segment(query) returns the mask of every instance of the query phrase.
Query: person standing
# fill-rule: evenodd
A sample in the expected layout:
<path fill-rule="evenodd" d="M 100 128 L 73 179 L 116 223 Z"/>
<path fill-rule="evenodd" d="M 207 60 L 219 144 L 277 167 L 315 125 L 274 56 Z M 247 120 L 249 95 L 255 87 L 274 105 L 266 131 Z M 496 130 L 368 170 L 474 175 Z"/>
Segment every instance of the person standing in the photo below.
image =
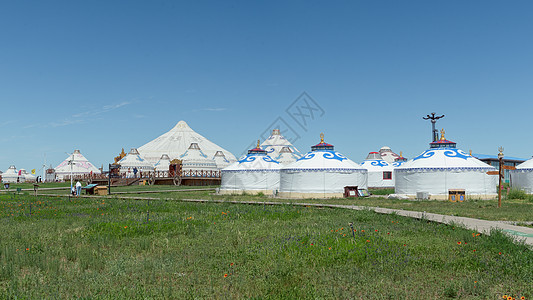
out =
<path fill-rule="evenodd" d="M 76 190 L 76 197 L 78 197 L 81 193 L 82 183 L 81 185 L 80 181 L 77 181 L 76 186 L 75 184 Z"/>

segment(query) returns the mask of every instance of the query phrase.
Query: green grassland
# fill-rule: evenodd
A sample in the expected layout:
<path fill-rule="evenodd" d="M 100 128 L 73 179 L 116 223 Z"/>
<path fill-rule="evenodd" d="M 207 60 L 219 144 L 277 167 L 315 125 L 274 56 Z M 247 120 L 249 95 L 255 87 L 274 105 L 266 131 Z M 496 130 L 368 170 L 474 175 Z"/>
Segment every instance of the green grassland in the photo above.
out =
<path fill-rule="evenodd" d="M 82 298 L 86 299 L 111 298 L 166 298 L 173 299 L 206 298 L 309 299 L 314 298 L 355 299 L 500 299 L 504 295 L 533 299 L 533 253 L 524 244 L 516 244 L 498 231 L 486 236 L 457 227 L 366 211 L 308 208 L 289 205 L 271 206 L 218 203 L 185 203 L 177 201 L 155 200 L 147 201 L 98 198 L 37 197 L 10 193 L 0 197 L 0 298 Z M 197 197 L 219 197 L 201 191 Z M 264 197 L 243 196 L 248 199 L 268 199 Z M 351 221 L 355 232 L 349 227 Z"/>

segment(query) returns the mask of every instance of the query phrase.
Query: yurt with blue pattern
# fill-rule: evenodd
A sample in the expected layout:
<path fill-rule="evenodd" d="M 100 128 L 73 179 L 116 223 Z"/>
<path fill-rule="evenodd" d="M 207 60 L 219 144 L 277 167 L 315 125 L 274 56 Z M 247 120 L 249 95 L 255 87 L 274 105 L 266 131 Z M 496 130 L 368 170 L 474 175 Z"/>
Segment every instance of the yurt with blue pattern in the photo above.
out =
<path fill-rule="evenodd" d="M 448 199 L 450 190 L 464 190 L 467 198 L 485 199 L 494 198 L 497 192 L 498 177 L 486 173 L 490 171 L 497 171 L 495 168 L 475 158 L 461 150 L 456 148 L 456 143 L 445 139 L 444 134 L 444 130 L 442 130 L 440 140 L 430 143 L 430 148 L 411 160 L 394 169 L 395 187 L 395 193 L 413 198 L 420 192 L 424 192 L 429 193 L 431 199 Z"/>
<path fill-rule="evenodd" d="M 279 196 L 290 198 L 328 198 L 343 197 L 344 189 L 345 186 L 356 186 L 360 189 L 367 189 L 368 174 L 367 170 L 335 150 L 333 145 L 324 142 L 324 135 L 321 133 L 321 143 L 311 147 L 311 151 L 303 156 L 295 162 L 283 167 L 280 173 L 280 189 Z"/>
<path fill-rule="evenodd" d="M 280 178 L 280 170 L 281 164 L 269 156 L 265 150 L 261 149 L 258 141 L 257 147 L 249 150 L 247 155 L 229 166 L 221 170 L 221 181 L 220 194 L 240 194 L 244 193 L 257 194 L 262 193 L 266 195 L 271 195 L 279 190 Z"/>
<path fill-rule="evenodd" d="M 370 152 L 365 160 L 361 164 L 362 167 L 368 170 L 368 187 L 377 188 L 390 188 L 394 187 L 393 172 L 394 166 L 383 159 L 379 152 Z"/>

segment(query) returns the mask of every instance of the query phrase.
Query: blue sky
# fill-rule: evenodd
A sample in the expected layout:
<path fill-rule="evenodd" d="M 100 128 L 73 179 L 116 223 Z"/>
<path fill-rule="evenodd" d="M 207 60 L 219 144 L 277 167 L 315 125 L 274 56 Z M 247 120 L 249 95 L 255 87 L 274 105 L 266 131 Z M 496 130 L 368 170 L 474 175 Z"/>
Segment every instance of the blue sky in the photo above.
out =
<path fill-rule="evenodd" d="M 319 133 L 324 131 L 327 141 L 354 161 L 361 162 L 368 153 L 386 145 L 408 157 L 413 157 L 426 149 L 431 136 L 430 124 L 421 118 L 432 111 L 447 115 L 437 125 L 446 129 L 446 137 L 458 143 L 459 148 L 477 153 L 496 154 L 498 146 L 504 146 L 506 155 L 528 158 L 533 154 L 529 130 L 533 96 L 533 24 L 531 17 L 533 2 L 529 1 L 479 1 L 306 1 L 97 1 L 4 1 L 0 10 L 0 106 L 0 170 L 5 171 L 12 163 L 18 168 L 39 169 L 45 154 L 48 163 L 57 166 L 73 149 L 78 149 L 97 166 L 111 162 L 122 148 L 138 147 L 172 128 L 180 120 L 185 120 L 195 130 L 214 142 L 238 155 L 279 117 L 288 122 L 300 138 L 294 143 L 303 153 L 319 141 Z M 324 110 L 302 128 L 285 111 L 305 91 Z"/>

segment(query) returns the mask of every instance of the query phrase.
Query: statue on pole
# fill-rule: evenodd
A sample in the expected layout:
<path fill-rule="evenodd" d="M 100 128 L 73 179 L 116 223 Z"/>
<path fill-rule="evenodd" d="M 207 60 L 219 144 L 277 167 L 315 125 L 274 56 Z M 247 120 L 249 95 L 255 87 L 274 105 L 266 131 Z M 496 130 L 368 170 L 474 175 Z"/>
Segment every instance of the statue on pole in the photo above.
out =
<path fill-rule="evenodd" d="M 432 126 L 432 141 L 434 142 L 438 140 L 438 132 L 435 126 L 437 120 L 444 117 L 444 115 L 438 116 L 434 116 L 437 114 L 433 112 L 430 116 L 429 114 L 425 117 L 422 118 L 425 120 L 431 120 Z"/>

